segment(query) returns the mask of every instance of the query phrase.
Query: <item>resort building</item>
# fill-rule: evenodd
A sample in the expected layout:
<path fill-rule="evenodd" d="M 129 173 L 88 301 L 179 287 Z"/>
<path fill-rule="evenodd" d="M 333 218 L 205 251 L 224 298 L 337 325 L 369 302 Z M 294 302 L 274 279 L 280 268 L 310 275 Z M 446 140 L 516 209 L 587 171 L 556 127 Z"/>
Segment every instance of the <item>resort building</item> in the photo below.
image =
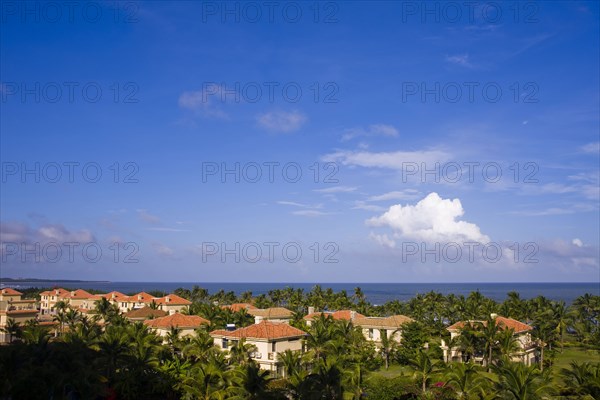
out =
<path fill-rule="evenodd" d="M 144 324 L 154 331 L 160 336 L 164 338 L 171 332 L 172 328 L 176 328 L 180 337 L 191 335 L 195 335 L 195 330 L 199 328 L 203 325 L 207 325 L 211 322 L 201 317 L 194 315 L 184 315 L 180 313 L 176 313 L 158 318 L 145 320 Z"/>
<path fill-rule="evenodd" d="M 532 340 L 531 335 L 532 327 L 519 321 L 513 319 L 491 314 L 492 317 L 500 330 L 511 329 L 518 349 L 510 355 L 511 360 L 517 362 L 521 362 L 528 366 L 538 361 L 537 358 L 538 343 Z M 448 362 L 459 362 L 468 361 L 459 346 L 448 347 L 444 339 L 441 343 L 444 359 Z M 460 321 L 446 328 L 450 333 L 452 341 L 461 335 L 461 331 L 468 325 L 475 326 L 479 324 L 485 326 L 486 321 Z M 486 354 L 475 354 L 470 360 L 485 366 L 487 362 Z"/>
<path fill-rule="evenodd" d="M 230 305 L 225 305 L 221 306 L 221 308 L 226 309 L 228 309 L 234 312 L 237 312 L 241 310 L 247 310 L 245 311 L 251 310 L 255 310 L 258 308 L 253 305 L 249 303 L 234 303 Z"/>
<path fill-rule="evenodd" d="M 307 333 L 284 322 L 275 322 L 264 320 L 256 324 L 234 330 L 216 330 L 210 333 L 214 340 L 216 346 L 223 350 L 227 350 L 231 346 L 240 340 L 245 338 L 246 343 L 256 346 L 256 351 L 251 354 L 252 359 L 258 363 L 261 369 L 271 371 L 275 376 L 284 377 L 284 370 L 282 365 L 278 360 L 278 354 L 287 350 L 298 351 L 303 351 L 303 340 Z"/>
<path fill-rule="evenodd" d="M 104 294 L 93 295 L 81 289 L 70 291 L 61 288 L 57 288 L 52 290 L 41 293 L 41 314 L 56 314 L 56 303 L 62 301 L 84 313 L 94 310 L 96 305 L 96 301 L 100 300 L 104 298 L 117 306 L 120 312 L 125 313 L 132 310 L 146 307 L 155 302 L 157 308 L 170 313 L 180 312 L 183 309 L 191 304 L 191 302 L 176 295 L 172 294 L 162 297 L 155 297 L 145 292 L 141 292 L 131 296 L 126 295 L 117 291 Z"/>
<path fill-rule="evenodd" d="M 11 335 L 3 330 L 9 325 L 9 319 L 20 325 L 22 325 L 29 320 L 36 319 L 38 312 L 35 300 L 22 300 L 22 293 L 10 288 L 4 288 L 0 290 L 0 343 L 12 341 Z"/>
<path fill-rule="evenodd" d="M 248 309 L 248 313 L 255 317 L 255 323 L 257 324 L 263 321 L 278 322 L 289 323 L 289 321 L 293 316 L 292 311 L 282 307 L 271 307 L 273 308 L 261 309 Z"/>
<path fill-rule="evenodd" d="M 312 325 L 313 321 L 323 316 L 331 316 L 335 320 L 343 320 L 350 321 L 354 322 L 355 319 L 360 318 L 365 318 L 365 316 L 357 312 L 350 310 L 327 311 L 319 312 L 314 312 L 313 307 L 309 307 L 309 314 L 304 317 L 303 318 L 309 327 Z"/>
<path fill-rule="evenodd" d="M 163 317 L 169 315 L 166 311 L 155 309 L 148 306 L 138 309 L 132 310 L 124 314 L 124 317 L 133 322 L 142 321 Z"/>
<path fill-rule="evenodd" d="M 399 343 L 401 342 L 402 334 L 402 326 L 413 321 L 411 318 L 403 315 L 394 315 L 386 317 L 363 317 L 353 319 L 353 324 L 362 330 L 363 334 L 367 340 L 372 341 L 377 345 L 381 343 L 382 336 L 385 334 L 387 338 L 391 339 Z"/>

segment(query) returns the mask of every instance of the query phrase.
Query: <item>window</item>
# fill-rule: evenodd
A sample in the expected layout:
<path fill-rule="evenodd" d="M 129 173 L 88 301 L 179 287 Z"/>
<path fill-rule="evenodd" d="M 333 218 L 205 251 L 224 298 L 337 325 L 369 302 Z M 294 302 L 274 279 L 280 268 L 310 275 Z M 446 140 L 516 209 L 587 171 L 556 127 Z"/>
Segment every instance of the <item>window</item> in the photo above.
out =
<path fill-rule="evenodd" d="M 272 342 L 271 351 L 274 352 L 276 351 L 276 342 Z"/>
<path fill-rule="evenodd" d="M 368 338 L 373 339 L 373 329 L 369 329 L 368 332 Z"/>
<path fill-rule="evenodd" d="M 222 341 L 222 347 L 223 349 L 227 349 L 228 347 L 228 340 L 225 338 L 223 338 Z"/>

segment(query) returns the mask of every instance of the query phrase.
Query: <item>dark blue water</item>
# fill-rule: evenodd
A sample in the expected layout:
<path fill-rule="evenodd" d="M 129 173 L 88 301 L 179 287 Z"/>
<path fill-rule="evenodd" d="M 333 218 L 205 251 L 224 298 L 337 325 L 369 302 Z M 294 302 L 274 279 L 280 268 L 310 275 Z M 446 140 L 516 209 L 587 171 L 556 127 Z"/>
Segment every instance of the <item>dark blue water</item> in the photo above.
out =
<path fill-rule="evenodd" d="M 374 304 L 382 304 L 388 301 L 395 300 L 405 301 L 413 297 L 418 293 L 424 293 L 434 291 L 444 294 L 467 295 L 473 291 L 479 290 L 483 295 L 497 301 L 503 301 L 509 291 L 517 291 L 523 299 L 528 299 L 542 295 L 552 300 L 563 300 L 569 304 L 577 297 L 587 293 L 600 296 L 600 283 L 594 283 L 319 283 L 324 290 L 330 287 L 335 291 L 347 290 L 348 295 L 353 295 L 355 287 L 360 286 L 368 301 Z M 115 290 L 125 293 L 156 290 L 171 292 L 180 287 L 191 289 L 195 285 L 205 288 L 212 294 L 220 290 L 235 292 L 239 294 L 245 291 L 250 291 L 255 295 L 265 294 L 271 289 L 282 289 L 288 286 L 299 288 L 309 291 L 317 283 L 226 283 L 160 282 L 71 282 L 50 281 L 52 282 L 27 282 L 11 283 L 13 288 L 42 287 L 52 287 L 56 286 L 70 288 L 95 289 L 107 292 Z"/>

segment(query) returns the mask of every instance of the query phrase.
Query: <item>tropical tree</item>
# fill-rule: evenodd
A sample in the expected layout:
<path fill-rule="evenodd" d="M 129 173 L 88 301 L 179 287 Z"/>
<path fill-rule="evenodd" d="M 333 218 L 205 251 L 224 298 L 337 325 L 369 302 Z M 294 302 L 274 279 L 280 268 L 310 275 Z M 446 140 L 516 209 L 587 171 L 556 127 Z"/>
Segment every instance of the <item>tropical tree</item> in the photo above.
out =
<path fill-rule="evenodd" d="M 13 318 L 8 318 L 4 328 L 1 328 L 0 330 L 8 335 L 8 342 L 10 343 L 12 342 L 14 337 L 18 337 L 21 333 L 21 329 L 20 324 L 16 322 Z"/>
<path fill-rule="evenodd" d="M 442 369 L 438 360 L 433 359 L 430 351 L 422 349 L 418 350 L 415 359 L 410 361 L 409 366 L 413 372 L 413 378 L 421 387 L 422 392 L 426 393 L 433 376 L 440 372 Z"/>
<path fill-rule="evenodd" d="M 479 367 L 470 362 L 465 363 L 454 363 L 449 366 L 446 373 L 446 385 L 450 386 L 454 389 L 456 394 L 459 399 L 473 399 L 484 393 L 487 385 L 487 381 L 483 376 L 479 374 Z"/>
<path fill-rule="evenodd" d="M 510 362 L 502 362 L 492 367 L 498 376 L 498 380 L 495 387 L 499 395 L 506 399 L 525 400 L 533 400 L 542 399 L 553 392 L 551 382 L 551 378 L 547 371 L 543 372 L 539 370 L 537 366 L 526 366 L 522 363 Z"/>

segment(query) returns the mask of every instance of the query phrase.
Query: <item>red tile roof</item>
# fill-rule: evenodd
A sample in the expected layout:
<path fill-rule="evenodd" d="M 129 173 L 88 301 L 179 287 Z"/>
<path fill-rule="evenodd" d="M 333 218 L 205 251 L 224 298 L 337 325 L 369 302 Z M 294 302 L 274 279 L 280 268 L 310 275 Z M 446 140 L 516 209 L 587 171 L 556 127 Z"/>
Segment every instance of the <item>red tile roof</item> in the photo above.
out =
<path fill-rule="evenodd" d="M 77 290 L 70 292 L 66 293 L 63 297 L 67 298 L 78 299 L 88 299 L 93 296 L 93 295 L 86 291 L 81 289 L 77 289 Z"/>
<path fill-rule="evenodd" d="M 153 301 L 157 301 L 155 297 L 145 292 L 141 292 L 134 295 L 130 296 L 129 296 L 125 299 L 124 299 L 120 301 L 125 301 L 139 303 L 149 303 Z"/>
<path fill-rule="evenodd" d="M 2 295 L 11 296 L 18 296 L 23 294 L 11 288 L 5 288 L 1 290 Z"/>
<path fill-rule="evenodd" d="M 41 292 L 40 295 L 43 295 L 54 296 L 62 297 L 66 294 L 70 292 L 62 288 L 54 288 L 54 289 L 47 291 Z M 57 292 L 58 290 L 58 294 Z"/>
<path fill-rule="evenodd" d="M 100 296 L 110 300 L 114 297 L 116 299 L 120 301 L 126 301 L 124 300 L 130 296 L 128 296 L 126 295 L 117 291 L 113 291 L 108 293 L 99 295 Z"/>
<path fill-rule="evenodd" d="M 156 304 L 177 305 L 188 305 L 192 304 L 192 302 L 179 296 L 175 294 L 169 294 L 169 295 L 159 298 L 155 299 Z"/>
<path fill-rule="evenodd" d="M 519 333 L 529 331 L 534 328 L 519 321 L 513 319 L 500 316 L 496 316 L 495 319 L 497 325 L 501 330 L 508 329 L 513 329 L 515 333 Z M 449 330 L 459 330 L 465 327 L 469 323 L 480 323 L 485 326 L 487 322 L 485 321 L 459 321 L 452 325 L 447 328 Z"/>
<path fill-rule="evenodd" d="M 307 335 L 307 333 L 286 323 L 278 323 L 267 321 L 262 321 L 262 322 L 232 331 L 218 330 L 211 332 L 211 336 L 218 336 L 232 338 L 239 338 L 262 339 L 269 340 L 287 338 L 298 338 Z"/>
<path fill-rule="evenodd" d="M 319 319 L 320 315 L 331 316 L 335 320 L 346 320 L 350 321 L 353 320 L 352 313 L 354 312 L 354 319 L 360 318 L 364 318 L 365 316 L 357 312 L 351 310 L 339 310 L 334 312 L 317 312 L 309 314 L 303 318 L 306 320 L 310 320 Z"/>
<path fill-rule="evenodd" d="M 209 324 L 209 321 L 199 316 L 193 315 L 190 316 L 179 313 L 176 313 L 171 315 L 150 320 L 143 321 L 145 322 L 143 323 L 152 328 L 157 328 L 168 329 L 172 327 L 183 328 L 197 328 L 204 324 Z"/>

